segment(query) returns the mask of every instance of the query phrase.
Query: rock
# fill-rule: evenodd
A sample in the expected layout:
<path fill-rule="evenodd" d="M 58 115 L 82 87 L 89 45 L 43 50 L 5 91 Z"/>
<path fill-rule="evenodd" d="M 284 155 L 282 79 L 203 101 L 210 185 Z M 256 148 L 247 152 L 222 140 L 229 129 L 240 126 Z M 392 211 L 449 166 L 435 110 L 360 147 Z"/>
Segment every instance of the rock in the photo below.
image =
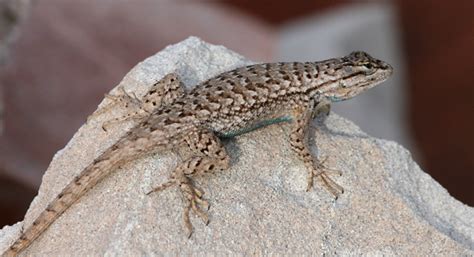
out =
<path fill-rule="evenodd" d="M 186 238 L 182 220 L 183 203 L 176 188 L 146 196 L 152 187 L 165 181 L 169 173 L 180 160 L 179 155 L 169 152 L 144 157 L 122 167 L 102 181 L 70 208 L 39 238 L 23 253 L 28 256 L 107 255 L 226 255 L 239 253 L 249 255 L 291 254 L 308 255 L 411 255 L 420 256 L 443 255 L 472 255 L 474 248 L 474 209 L 455 200 L 435 181 L 420 169 L 405 149 L 393 142 L 372 138 L 350 122 L 332 113 L 323 124 L 316 121 L 317 131 L 314 136 L 321 156 L 328 156 L 327 166 L 342 171 L 343 176 L 333 178 L 345 188 L 345 192 L 337 201 L 317 183 L 312 191 L 306 192 L 306 171 L 302 163 L 290 149 L 287 140 L 291 127 L 287 124 L 278 124 L 226 141 L 226 146 L 231 156 L 231 169 L 195 179 L 196 184 L 207 193 L 205 197 L 211 201 L 210 224 L 206 227 L 197 217 L 191 216 L 195 230 L 191 239 Z M 120 84 L 127 90 L 142 96 L 149 86 L 169 72 L 176 71 L 189 87 L 221 72 L 250 63 L 241 56 L 220 46 L 214 46 L 192 37 L 182 42 L 169 47 L 139 64 L 128 73 Z M 117 116 L 123 110 L 117 107 L 82 126 L 65 148 L 57 153 L 43 179 L 42 185 L 25 218 L 24 225 L 30 225 L 33 220 L 75 175 L 130 128 L 132 123 L 115 125 L 106 133 L 100 128 L 103 122 Z M 0 230 L 0 249 L 5 249 L 18 235 L 22 223 Z"/>

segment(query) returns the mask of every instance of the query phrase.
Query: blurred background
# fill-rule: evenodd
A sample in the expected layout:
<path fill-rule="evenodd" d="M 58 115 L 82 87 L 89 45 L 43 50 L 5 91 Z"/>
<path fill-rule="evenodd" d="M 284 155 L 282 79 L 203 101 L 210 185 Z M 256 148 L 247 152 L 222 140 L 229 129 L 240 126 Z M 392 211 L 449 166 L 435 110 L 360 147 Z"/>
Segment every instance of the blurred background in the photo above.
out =
<path fill-rule="evenodd" d="M 353 121 L 372 136 L 396 141 L 409 149 L 420 166 L 449 191 L 452 196 L 470 206 L 474 204 L 474 1 L 406 0 L 359 2 L 318 0 L 266 1 L 176 1 L 172 2 L 136 0 L 109 1 L 15 0 L 0 0 L 0 228 L 6 224 L 12 224 L 22 219 L 41 182 L 41 177 L 55 153 L 62 148 L 96 108 L 106 92 L 113 88 L 134 65 L 168 45 L 179 42 L 192 35 L 197 36 L 210 43 L 223 45 L 257 62 L 284 61 L 312 61 L 345 55 L 354 50 L 363 50 L 395 66 L 395 74 L 388 82 L 352 100 L 333 105 L 333 111 Z"/>

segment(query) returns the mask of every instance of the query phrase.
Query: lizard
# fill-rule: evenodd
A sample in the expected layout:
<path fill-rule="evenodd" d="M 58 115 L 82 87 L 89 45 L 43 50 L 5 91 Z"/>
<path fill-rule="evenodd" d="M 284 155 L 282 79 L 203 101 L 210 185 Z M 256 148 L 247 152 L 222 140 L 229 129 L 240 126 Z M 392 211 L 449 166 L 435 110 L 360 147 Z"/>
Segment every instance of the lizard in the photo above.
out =
<path fill-rule="evenodd" d="M 249 65 L 222 73 L 201 83 L 189 91 L 185 90 L 177 73 L 170 73 L 154 84 L 142 99 L 123 91 L 120 96 L 106 95 L 116 103 L 121 102 L 133 110 L 128 115 L 104 124 L 103 129 L 113 123 L 133 119 L 137 121 L 135 126 L 129 130 L 115 143 L 96 158 L 85 168 L 51 201 L 30 226 L 26 227 L 16 241 L 4 252 L 1 256 L 15 256 L 27 247 L 37 238 L 75 202 L 85 194 L 88 190 L 121 165 L 146 154 L 169 150 L 179 146 L 188 147 L 193 154 L 175 167 L 166 182 L 154 188 L 147 195 L 174 186 L 178 187 L 183 197 L 184 202 L 183 219 L 188 238 L 192 235 L 193 229 L 190 219 L 191 211 L 208 225 L 209 219 L 207 213 L 210 204 L 203 198 L 204 192 L 193 185 L 193 178 L 219 170 L 229 169 L 230 158 L 222 144 L 221 138 L 236 136 L 278 122 L 293 122 L 289 140 L 291 148 L 303 162 L 307 172 L 307 191 L 312 188 L 314 178 L 319 178 L 325 188 L 336 197 L 343 192 L 343 188 L 333 181 L 329 175 L 333 170 L 326 168 L 310 150 L 308 131 L 310 121 L 323 109 L 329 110 L 330 103 L 349 99 L 386 80 L 393 72 L 393 68 L 385 62 L 377 59 L 362 51 L 357 51 L 343 57 L 314 62 L 290 62 L 268 63 Z"/>

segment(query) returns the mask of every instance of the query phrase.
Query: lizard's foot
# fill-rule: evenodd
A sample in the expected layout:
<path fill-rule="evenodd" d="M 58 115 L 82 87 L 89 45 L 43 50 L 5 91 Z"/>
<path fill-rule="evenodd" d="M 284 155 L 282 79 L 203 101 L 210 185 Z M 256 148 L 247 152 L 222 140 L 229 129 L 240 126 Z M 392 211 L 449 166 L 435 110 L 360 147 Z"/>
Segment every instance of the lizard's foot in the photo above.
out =
<path fill-rule="evenodd" d="M 139 115 L 141 114 L 137 111 L 136 111 L 132 113 L 127 113 L 127 114 L 121 117 L 106 121 L 102 124 L 102 129 L 106 132 L 107 132 L 109 126 L 119 123 L 122 123 L 130 120 L 137 121 L 141 119 L 145 115 Z"/>
<path fill-rule="evenodd" d="M 192 210 L 195 214 L 201 218 L 206 225 L 208 225 L 209 221 L 208 215 L 206 211 L 208 210 L 210 206 L 208 202 L 201 197 L 205 194 L 191 183 L 191 179 L 184 177 L 179 179 L 172 178 L 168 181 L 149 192 L 146 194 L 148 195 L 154 192 L 158 192 L 175 185 L 178 185 L 184 198 L 185 204 L 183 215 L 184 222 L 187 232 L 187 238 L 191 237 L 193 230 L 192 224 L 190 220 L 190 211 Z"/>
<path fill-rule="evenodd" d="M 308 173 L 308 182 L 307 186 L 306 191 L 309 191 L 313 186 L 314 178 L 317 177 L 321 178 L 322 181 L 327 190 L 336 197 L 336 200 L 339 196 L 339 195 L 343 193 L 344 191 L 343 187 L 337 184 L 329 175 L 330 174 L 335 174 L 341 176 L 342 174 L 340 171 L 327 168 L 324 165 L 327 159 L 327 157 L 326 157 L 313 169 L 311 169 Z"/>
<path fill-rule="evenodd" d="M 105 121 L 102 126 L 102 130 L 106 131 L 109 126 L 119 123 L 125 122 L 131 120 L 137 120 L 144 116 L 144 112 L 141 108 L 142 103 L 134 93 L 127 93 L 123 87 L 120 87 L 121 93 L 120 95 L 116 95 L 106 94 L 105 97 L 112 100 L 112 104 L 111 104 L 102 110 L 107 111 L 117 104 L 122 104 L 129 111 L 121 117 L 116 118 L 108 121 Z"/>
<path fill-rule="evenodd" d="M 177 99 L 178 99 L 184 95 L 185 91 L 177 74 L 171 73 L 166 75 L 160 80 L 151 86 L 148 91 L 141 99 L 136 96 L 134 92 L 129 93 L 122 87 L 118 88 L 120 92 L 116 95 L 108 94 L 104 97 L 111 101 L 108 105 L 98 110 L 88 118 L 88 122 L 93 117 L 100 115 L 108 111 L 117 105 L 122 106 L 125 110 L 125 114 L 120 117 L 104 122 L 102 128 L 105 132 L 109 126 L 117 123 L 121 123 L 129 120 L 138 121 L 150 115 L 154 111 L 162 106 L 172 104 Z"/>
<path fill-rule="evenodd" d="M 97 116 L 109 111 L 111 109 L 117 105 L 121 104 L 128 108 L 131 104 L 134 108 L 140 105 L 140 101 L 134 93 L 128 94 L 123 87 L 119 87 L 119 89 L 120 93 L 116 95 L 109 94 L 105 94 L 105 98 L 111 101 L 110 102 L 110 103 L 102 108 L 103 109 L 98 110 L 87 118 L 87 122 L 88 121 L 93 117 Z"/>
<path fill-rule="evenodd" d="M 105 97 L 110 100 L 109 104 L 88 117 L 88 121 L 93 117 L 100 115 L 109 111 L 117 105 L 122 105 L 127 110 L 125 114 L 121 117 L 116 118 L 107 121 L 102 124 L 102 129 L 106 132 L 108 127 L 114 124 L 125 122 L 131 120 L 138 120 L 146 115 L 146 112 L 141 108 L 142 104 L 141 102 L 135 94 L 136 93 L 127 93 L 123 87 L 118 88 L 120 92 L 118 95 L 106 94 Z"/>
<path fill-rule="evenodd" d="M 210 173 L 215 171 L 228 168 L 230 159 L 220 141 L 218 137 L 212 132 L 205 129 L 191 131 L 185 139 L 191 151 L 201 154 L 190 158 L 178 165 L 172 173 L 169 180 L 160 186 L 154 189 L 149 193 L 163 190 L 173 185 L 177 185 L 181 191 L 185 204 L 183 218 L 189 239 L 193 231 L 189 213 L 192 211 L 203 220 L 206 226 L 209 222 L 207 211 L 209 208 L 209 203 L 203 199 L 203 192 L 194 186 L 191 177 Z"/>
<path fill-rule="evenodd" d="M 206 212 L 209 208 L 209 203 L 202 198 L 203 192 L 195 187 L 189 183 L 180 184 L 180 188 L 186 202 L 186 203 L 183 215 L 183 219 L 186 227 L 187 233 L 188 238 L 191 237 L 193 229 L 190 219 L 189 214 L 190 210 L 191 210 L 202 219 L 207 226 L 209 222 L 208 214 Z M 204 208 L 206 211 L 203 211 Z"/>

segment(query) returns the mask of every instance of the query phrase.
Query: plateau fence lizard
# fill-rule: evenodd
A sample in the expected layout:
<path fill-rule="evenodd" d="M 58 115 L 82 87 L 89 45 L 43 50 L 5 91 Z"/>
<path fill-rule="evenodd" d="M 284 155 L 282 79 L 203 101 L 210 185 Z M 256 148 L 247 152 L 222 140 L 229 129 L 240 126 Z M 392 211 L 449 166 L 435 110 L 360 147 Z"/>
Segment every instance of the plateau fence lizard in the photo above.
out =
<path fill-rule="evenodd" d="M 124 163 L 153 152 L 169 150 L 180 145 L 185 145 L 193 152 L 193 156 L 187 159 L 172 171 L 168 181 L 152 190 L 149 194 L 173 186 L 179 187 L 185 202 L 183 218 L 188 237 L 192 235 L 192 226 L 189 217 L 191 211 L 200 217 L 205 223 L 209 222 L 207 211 L 209 204 L 203 197 L 204 193 L 193 185 L 192 177 L 229 168 L 229 157 L 219 137 L 232 137 L 271 124 L 284 121 L 291 121 L 294 125 L 289 139 L 291 147 L 302 160 L 307 168 L 307 190 L 311 189 L 314 178 L 319 178 L 327 190 L 336 196 L 343 192 L 343 188 L 330 178 L 329 174 L 334 171 L 324 166 L 309 149 L 308 128 L 311 120 L 317 112 L 328 107 L 330 103 L 348 99 L 386 80 L 392 73 L 392 67 L 386 63 L 376 59 L 363 52 L 354 52 L 346 56 L 318 62 L 298 62 L 257 64 L 239 68 L 223 73 L 200 84 L 188 92 L 185 91 L 178 76 L 173 73 L 167 75 L 153 86 L 141 100 L 123 91 L 120 95 L 107 95 L 116 103 L 124 103 L 132 110 L 126 116 L 107 122 L 103 126 L 104 130 L 113 123 L 131 119 L 138 120 L 138 125 L 133 128 L 76 176 L 21 235 L 2 256 L 14 256 L 27 247 L 65 211 L 86 192 L 106 176 Z"/>

